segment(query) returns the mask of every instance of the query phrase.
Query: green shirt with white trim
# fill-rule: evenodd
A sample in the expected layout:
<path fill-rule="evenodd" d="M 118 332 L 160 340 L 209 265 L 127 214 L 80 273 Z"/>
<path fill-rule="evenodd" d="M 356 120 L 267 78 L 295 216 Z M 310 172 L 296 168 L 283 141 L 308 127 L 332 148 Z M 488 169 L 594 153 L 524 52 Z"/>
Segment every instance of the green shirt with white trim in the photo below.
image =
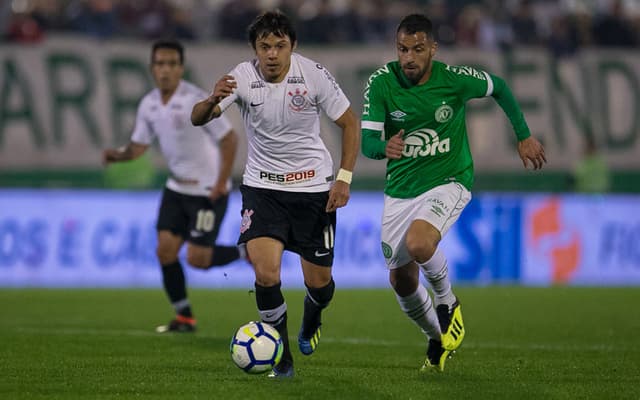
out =
<path fill-rule="evenodd" d="M 365 89 L 362 119 L 362 151 L 365 156 L 375 159 L 384 159 L 386 143 L 389 138 L 404 129 L 403 139 L 405 143 L 401 159 L 388 159 L 385 193 L 394 198 L 413 198 L 437 186 L 451 182 L 459 182 L 471 191 L 473 183 L 473 162 L 467 135 L 465 118 L 466 102 L 473 98 L 492 96 L 505 112 L 512 124 L 519 141 L 529 137 L 530 132 L 520 108 L 507 85 L 501 78 L 467 66 L 451 66 L 433 60 L 431 76 L 425 84 L 414 85 L 406 78 L 397 61 L 393 61 L 374 72 L 369 79 Z"/>

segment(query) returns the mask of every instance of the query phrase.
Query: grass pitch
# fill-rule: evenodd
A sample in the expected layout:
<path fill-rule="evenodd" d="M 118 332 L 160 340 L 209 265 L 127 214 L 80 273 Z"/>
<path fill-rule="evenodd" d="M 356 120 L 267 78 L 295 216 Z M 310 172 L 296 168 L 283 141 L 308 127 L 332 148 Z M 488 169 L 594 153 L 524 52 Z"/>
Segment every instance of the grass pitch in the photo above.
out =
<path fill-rule="evenodd" d="M 316 354 L 305 358 L 295 347 L 296 377 L 289 381 L 272 382 L 262 375 L 246 375 L 229 360 L 229 339 L 237 327 L 257 317 L 254 295 L 247 291 L 190 290 L 191 299 L 199 324 L 197 334 L 155 334 L 154 327 L 171 319 L 172 313 L 162 290 L 0 290 L 0 398 L 7 399 L 320 399 L 640 399 L 640 288 L 577 288 L 467 287 L 456 290 L 462 304 L 467 336 L 459 351 L 447 362 L 445 373 L 420 374 L 426 343 L 418 329 L 401 313 L 391 290 L 337 290 L 333 303 L 324 315 L 323 336 Z M 293 344 L 300 324 L 303 291 L 285 291 L 289 312 L 289 328 Z"/>

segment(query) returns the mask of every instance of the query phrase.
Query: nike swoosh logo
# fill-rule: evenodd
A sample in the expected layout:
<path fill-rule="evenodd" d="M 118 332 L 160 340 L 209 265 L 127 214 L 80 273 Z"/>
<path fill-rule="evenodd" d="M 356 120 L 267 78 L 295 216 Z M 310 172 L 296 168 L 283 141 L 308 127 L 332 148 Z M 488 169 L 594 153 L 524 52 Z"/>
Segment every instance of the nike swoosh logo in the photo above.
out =
<path fill-rule="evenodd" d="M 199 237 L 204 235 L 204 232 L 202 232 L 195 230 L 191 230 L 190 235 L 190 236 L 195 237 Z"/>
<path fill-rule="evenodd" d="M 254 107 L 257 106 L 264 104 L 264 102 L 258 103 L 251 102 L 250 105 Z"/>
<path fill-rule="evenodd" d="M 275 311 L 274 313 L 267 313 L 265 314 L 265 318 L 269 319 L 275 316 L 276 315 Z"/>
<path fill-rule="evenodd" d="M 318 257 L 322 257 L 330 254 L 330 251 L 329 251 L 322 253 L 320 253 L 317 249 L 315 252 L 315 256 Z"/>

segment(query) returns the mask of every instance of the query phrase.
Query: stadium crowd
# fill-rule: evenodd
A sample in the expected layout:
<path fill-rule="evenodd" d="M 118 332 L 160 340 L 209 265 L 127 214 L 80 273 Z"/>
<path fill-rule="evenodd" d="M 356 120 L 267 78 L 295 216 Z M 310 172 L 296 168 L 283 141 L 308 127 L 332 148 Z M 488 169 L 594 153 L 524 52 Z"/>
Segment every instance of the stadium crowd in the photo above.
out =
<path fill-rule="evenodd" d="M 546 46 L 558 56 L 569 55 L 582 48 L 591 46 L 632 47 L 640 43 L 640 1 L 636 0 L 329 0 L 35 0 L 1 0 L 0 5 L 0 33 L 3 41 L 25 44 L 39 42 L 52 33 L 84 34 L 100 39 L 123 38 L 155 39 L 165 37 L 204 42 L 213 40 L 246 41 L 245 27 L 262 10 L 278 7 L 292 17 L 299 28 L 299 37 L 304 44 L 338 44 L 392 42 L 398 18 L 410 12 L 423 12 L 434 21 L 440 46 L 466 46 L 492 50 L 509 48 L 513 46 Z"/>

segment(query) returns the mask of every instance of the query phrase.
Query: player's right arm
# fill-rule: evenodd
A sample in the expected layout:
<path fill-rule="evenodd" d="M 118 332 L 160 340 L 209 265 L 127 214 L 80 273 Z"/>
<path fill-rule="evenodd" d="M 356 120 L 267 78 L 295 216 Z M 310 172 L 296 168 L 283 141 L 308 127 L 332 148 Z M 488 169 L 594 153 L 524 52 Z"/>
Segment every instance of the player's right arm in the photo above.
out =
<path fill-rule="evenodd" d="M 383 139 L 385 115 L 384 94 L 381 79 L 380 69 L 372 74 L 367 83 L 364 93 L 364 103 L 361 121 L 361 133 L 362 137 L 361 144 L 361 151 L 366 157 L 374 159 L 383 159 L 388 157 L 387 152 L 387 141 Z"/>
<path fill-rule="evenodd" d="M 117 148 L 104 149 L 103 154 L 102 161 L 105 166 L 111 163 L 118 162 L 127 161 L 136 159 L 146 152 L 149 146 L 144 144 L 134 142 L 130 142 L 125 146 Z"/>
<path fill-rule="evenodd" d="M 237 87 L 237 83 L 232 75 L 225 75 L 217 81 L 211 94 L 209 97 L 195 104 L 192 110 L 191 117 L 191 121 L 194 126 L 201 126 L 218 117 L 222 114 L 222 110 L 219 104 L 223 99 L 231 95 Z"/>

